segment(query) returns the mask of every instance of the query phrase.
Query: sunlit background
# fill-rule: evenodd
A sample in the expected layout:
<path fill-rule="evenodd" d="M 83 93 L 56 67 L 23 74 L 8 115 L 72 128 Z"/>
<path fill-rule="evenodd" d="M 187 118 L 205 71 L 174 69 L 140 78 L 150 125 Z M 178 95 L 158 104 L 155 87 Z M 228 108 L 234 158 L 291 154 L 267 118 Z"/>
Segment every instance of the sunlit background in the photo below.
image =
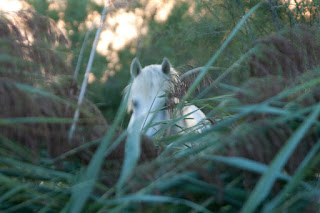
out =
<path fill-rule="evenodd" d="M 113 76 L 115 72 L 121 69 L 121 65 L 119 61 L 118 51 L 123 50 L 129 42 L 137 41 L 140 36 L 148 33 L 148 29 L 146 21 L 152 14 L 155 14 L 154 19 L 159 22 L 163 22 L 166 21 L 174 6 L 175 2 L 174 0 L 144 0 L 140 2 L 146 5 L 145 9 L 138 8 L 133 11 L 127 11 L 126 7 L 130 4 L 126 1 L 117 1 L 112 4 L 113 10 L 107 14 L 106 22 L 98 43 L 97 50 L 100 54 L 105 56 L 109 63 L 108 67 L 100 81 L 105 82 L 109 76 Z M 26 1 L 20 0 L 2 0 L 0 7 L 0 11 L 13 12 L 21 10 L 30 9 L 31 7 Z M 101 18 L 100 11 L 95 10 L 90 12 L 87 16 L 86 20 L 84 23 L 88 29 L 98 26 Z M 65 1 L 49 1 L 49 10 L 66 9 Z M 61 19 L 56 22 L 59 28 L 66 32 L 64 21 Z M 104 0 L 92 0 L 98 5 L 104 6 Z M 92 83 L 96 79 L 93 73 L 90 73 L 89 83 Z M 134 54 L 137 48 L 131 48 L 131 52 Z M 191 14 L 194 8 L 190 7 L 190 12 Z M 83 29 L 83 25 L 79 25 L 80 30 Z M 69 30 L 68 34 L 72 34 L 73 32 Z M 61 12 L 60 16 L 64 16 Z"/>
<path fill-rule="evenodd" d="M 129 11 L 126 9 L 130 4 L 131 1 L 119 0 L 121 1 L 112 1 L 110 7 L 112 7 L 112 11 L 107 14 L 106 23 L 102 32 L 100 38 L 97 48 L 98 53 L 106 57 L 108 62 L 108 66 L 103 75 L 99 80 L 102 82 L 106 82 L 109 76 L 113 76 L 115 72 L 121 69 L 118 52 L 124 49 L 129 43 L 134 42 L 138 43 L 140 37 L 148 33 L 148 21 L 153 14 L 154 20 L 158 22 L 165 22 L 170 14 L 175 5 L 176 1 L 174 0 L 142 0 L 141 3 L 145 5 L 144 9 L 139 8 Z M 13 12 L 32 8 L 25 0 L 1 0 L 0 11 L 9 12 Z M 89 29 L 98 26 L 101 17 L 100 15 L 101 11 L 93 10 L 88 13 L 86 20 L 83 24 Z M 53 0 L 49 2 L 48 10 L 58 10 L 65 9 L 66 5 L 65 1 L 62 0 L 58 1 Z M 73 31 L 66 32 L 65 23 L 62 18 L 65 14 L 61 13 L 58 15 L 61 17 L 57 22 L 57 26 L 66 33 L 70 35 L 74 33 Z M 291 10 L 295 9 L 298 3 L 303 0 L 282 0 L 288 3 Z M 188 11 L 190 15 L 193 15 L 195 10 L 195 4 L 190 6 Z M 103 0 L 91 0 L 98 5 L 103 6 L 105 1 Z M 93 82 L 97 79 L 93 73 L 90 73 L 89 83 Z M 131 46 L 130 52 L 135 55 L 137 46 L 133 47 Z M 307 18 L 310 13 L 308 10 L 303 13 Z M 84 26 L 80 25 L 78 30 L 83 30 Z"/>

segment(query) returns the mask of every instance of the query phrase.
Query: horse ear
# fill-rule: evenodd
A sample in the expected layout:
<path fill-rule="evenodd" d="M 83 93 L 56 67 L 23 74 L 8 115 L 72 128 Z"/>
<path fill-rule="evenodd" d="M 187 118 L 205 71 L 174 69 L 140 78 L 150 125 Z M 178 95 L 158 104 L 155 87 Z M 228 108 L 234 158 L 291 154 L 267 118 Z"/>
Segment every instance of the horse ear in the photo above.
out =
<path fill-rule="evenodd" d="M 138 59 L 139 58 L 134 58 L 131 64 L 130 73 L 131 71 L 131 75 L 134 79 L 137 75 L 138 76 L 142 69 L 141 65 Z"/>
<path fill-rule="evenodd" d="M 166 74 L 170 74 L 171 69 L 171 65 L 168 59 L 166 58 L 164 58 L 162 64 L 161 63 L 162 69 L 162 71 Z"/>

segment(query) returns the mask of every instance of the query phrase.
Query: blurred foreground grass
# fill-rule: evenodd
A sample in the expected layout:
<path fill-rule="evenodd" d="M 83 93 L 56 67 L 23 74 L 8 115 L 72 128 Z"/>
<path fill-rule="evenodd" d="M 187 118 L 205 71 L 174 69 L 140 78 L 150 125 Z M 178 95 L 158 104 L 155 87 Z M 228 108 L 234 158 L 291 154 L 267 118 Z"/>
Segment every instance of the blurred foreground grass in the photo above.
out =
<path fill-rule="evenodd" d="M 28 38 L 7 19 L 2 16 L 3 32 L 7 32 L 2 41 L 7 44 L 1 53 L 0 92 L 1 109 L 0 120 L 0 212 L 189 212 L 317 212 L 319 208 L 319 169 L 320 127 L 319 123 L 320 103 L 320 73 L 319 62 L 320 44 L 318 28 L 302 25 L 284 29 L 279 33 L 258 41 L 231 65 L 221 71 L 210 86 L 224 92 L 223 96 L 207 94 L 193 97 L 192 93 L 243 26 L 264 4 L 257 4 L 238 22 L 216 52 L 203 68 L 184 98 L 191 102 L 202 106 L 214 123 L 205 132 L 172 135 L 153 141 L 134 132 L 130 134 L 120 128 L 126 112 L 126 99 L 122 101 L 113 122 L 108 124 L 97 107 L 88 100 L 82 107 L 79 125 L 73 141 L 68 142 L 67 135 L 76 105 L 76 93 L 70 93 L 74 87 L 71 80 L 66 82 L 52 79 L 52 75 L 62 67 L 68 75 L 73 75 L 51 43 L 58 41 L 49 39 L 45 42 L 25 45 Z M 58 42 L 66 42 L 56 30 L 51 38 L 59 38 Z M 186 143 L 195 144 L 191 148 L 175 149 Z M 33 14 L 27 23 L 37 19 L 38 15 Z M 46 29 L 55 28 L 51 25 L 41 25 Z M 168 123 L 166 127 L 174 125 L 174 120 Z"/>

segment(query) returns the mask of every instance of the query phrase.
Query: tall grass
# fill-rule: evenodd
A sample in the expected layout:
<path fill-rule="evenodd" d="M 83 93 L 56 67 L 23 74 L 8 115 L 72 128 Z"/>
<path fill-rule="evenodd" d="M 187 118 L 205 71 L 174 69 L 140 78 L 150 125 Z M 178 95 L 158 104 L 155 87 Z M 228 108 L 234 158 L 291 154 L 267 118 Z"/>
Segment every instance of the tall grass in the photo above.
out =
<path fill-rule="evenodd" d="M 139 122 L 131 132 L 124 131 L 119 135 L 119 127 L 126 113 L 127 97 L 124 97 L 114 121 L 97 141 L 80 137 L 85 140 L 58 156 L 49 156 L 45 149 L 45 139 L 39 139 L 40 149 L 27 148 L 23 141 L 17 141 L 4 134 L 0 134 L 0 211 L 8 212 L 176 212 L 289 212 L 314 211 L 318 209 L 320 192 L 318 183 L 320 142 L 319 144 L 320 82 L 319 65 L 304 67 L 284 85 L 272 85 L 278 81 L 270 81 L 269 76 L 250 76 L 252 81 L 265 83 L 237 85 L 222 81 L 231 75 L 238 75 L 240 64 L 249 60 L 251 56 L 259 51 L 259 46 L 255 46 L 220 74 L 213 85 L 228 91 L 226 95 L 214 97 L 204 93 L 193 99 L 189 98 L 209 69 L 245 23 L 264 3 L 260 3 L 247 12 L 214 55 L 202 70 L 184 98 L 192 103 L 201 103 L 216 122 L 201 133 L 190 132 L 162 137 L 152 141 L 158 147 L 151 147 L 158 155 L 146 160 L 141 157 L 146 153 L 144 137 L 139 134 Z M 68 128 L 72 122 L 72 114 L 65 117 L 32 116 L 20 117 L 0 118 L 0 127 L 15 126 L 24 129 L 33 124 L 66 124 Z M 48 100 L 76 109 L 75 100 L 49 92 L 44 88 L 12 82 L 16 89 L 24 91 L 26 96 L 45 96 Z M 160 132 L 173 125 L 183 117 L 169 120 Z M 93 119 L 98 118 L 86 107 L 82 113 Z M 122 145 L 122 152 L 116 159 L 111 156 Z M 273 93 L 273 86 L 279 86 L 280 90 Z M 180 148 L 191 143 L 192 147 Z M 249 70 L 240 70 L 244 74 Z"/>

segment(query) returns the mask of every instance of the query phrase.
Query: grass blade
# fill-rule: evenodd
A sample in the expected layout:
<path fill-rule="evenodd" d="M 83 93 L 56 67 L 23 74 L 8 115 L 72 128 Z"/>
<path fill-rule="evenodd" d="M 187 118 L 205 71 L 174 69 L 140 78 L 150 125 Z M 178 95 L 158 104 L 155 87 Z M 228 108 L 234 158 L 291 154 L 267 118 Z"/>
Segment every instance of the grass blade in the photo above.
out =
<path fill-rule="evenodd" d="M 300 182 L 307 174 L 306 170 L 309 170 L 311 166 L 314 166 L 314 164 L 310 164 L 310 162 L 316 154 L 320 149 L 320 140 L 318 140 L 317 144 L 314 146 L 308 154 L 300 165 L 292 178 L 292 179 L 278 195 L 264 207 L 263 212 L 268 213 L 266 212 L 270 212 L 285 199 L 286 195 L 291 192 L 293 188 L 299 184 Z"/>
<path fill-rule="evenodd" d="M 120 105 L 120 107 L 113 123 L 108 130 L 107 134 L 102 140 L 99 146 L 91 160 L 84 174 L 81 175 L 78 183 L 74 185 L 72 191 L 72 195 L 68 203 L 64 208 L 63 212 L 81 212 L 90 195 L 93 190 L 95 182 L 99 174 L 103 161 L 107 154 L 107 149 L 110 145 L 115 132 L 117 128 L 121 122 L 126 112 L 126 108 L 128 99 L 128 96 L 125 96 Z"/>
<path fill-rule="evenodd" d="M 0 119 L 0 125 L 13 125 L 27 123 L 31 123 L 29 124 L 36 123 L 72 123 L 73 121 L 73 119 L 69 118 L 48 117 L 18 117 L 14 118 L 6 118 Z"/>
<path fill-rule="evenodd" d="M 263 3 L 264 2 L 260 2 L 248 11 L 242 18 L 232 31 L 228 37 L 221 46 L 218 50 L 211 58 L 203 68 L 202 70 L 192 84 L 185 95 L 182 99 L 177 107 L 177 110 L 181 109 L 182 106 L 195 90 L 209 70 L 212 65 L 217 59 L 221 54 L 237 33 L 240 29 L 242 26 L 254 11 L 258 9 Z"/>
<path fill-rule="evenodd" d="M 268 166 L 264 164 L 251 160 L 239 157 L 233 157 L 215 156 L 211 156 L 207 155 L 202 158 L 212 160 L 219 162 L 224 163 L 231 166 L 260 174 L 263 174 L 268 168 Z M 290 176 L 279 172 L 277 175 L 277 177 L 283 180 L 289 181 L 291 178 Z"/>
<path fill-rule="evenodd" d="M 157 203 L 171 203 L 177 205 L 184 205 L 190 207 L 199 211 L 204 212 L 210 213 L 212 212 L 202 206 L 190 201 L 183 199 L 175 198 L 166 196 L 148 195 L 134 194 L 136 195 L 132 195 L 116 199 L 110 200 L 105 203 L 107 205 L 119 204 L 131 202 L 138 202 Z"/>
<path fill-rule="evenodd" d="M 279 173 L 301 140 L 307 132 L 317 118 L 319 114 L 320 110 L 320 104 L 318 104 L 314 111 L 308 117 L 300 126 L 289 139 L 283 147 L 277 154 L 268 169 L 261 178 L 251 194 L 241 211 L 243 213 L 247 213 L 254 212 L 261 203 L 268 195 Z"/>
<path fill-rule="evenodd" d="M 36 175 L 42 176 L 44 178 L 51 178 L 52 180 L 52 177 L 63 179 L 70 181 L 73 177 L 73 175 L 68 173 L 51 169 L 50 169 L 43 167 L 30 164 L 15 160 L 11 158 L 6 158 L 0 157 L 0 163 L 2 163 L 10 167 L 17 168 L 23 170 L 31 171 L 30 172 L 31 174 Z"/>
<path fill-rule="evenodd" d="M 125 155 L 122 169 L 119 180 L 117 184 L 117 194 L 120 195 L 122 194 L 122 189 L 127 180 L 129 179 L 133 172 L 133 171 L 137 164 L 140 156 L 141 151 L 140 148 L 140 129 L 143 122 L 143 119 L 138 119 L 133 125 L 131 129 L 129 130 L 125 148 Z"/>
<path fill-rule="evenodd" d="M 78 99 L 78 106 L 75 111 L 74 116 L 74 121 L 69 131 L 68 138 L 71 143 L 73 136 L 73 135 L 75 131 L 76 127 L 80 114 L 80 106 L 82 105 L 88 82 L 89 74 L 90 74 L 97 46 L 102 28 L 104 24 L 106 16 L 108 10 L 108 6 L 106 4 L 102 12 L 100 21 L 100 25 L 97 30 L 90 54 L 89 60 L 87 66 L 82 84 L 80 91 L 80 93 Z"/>

